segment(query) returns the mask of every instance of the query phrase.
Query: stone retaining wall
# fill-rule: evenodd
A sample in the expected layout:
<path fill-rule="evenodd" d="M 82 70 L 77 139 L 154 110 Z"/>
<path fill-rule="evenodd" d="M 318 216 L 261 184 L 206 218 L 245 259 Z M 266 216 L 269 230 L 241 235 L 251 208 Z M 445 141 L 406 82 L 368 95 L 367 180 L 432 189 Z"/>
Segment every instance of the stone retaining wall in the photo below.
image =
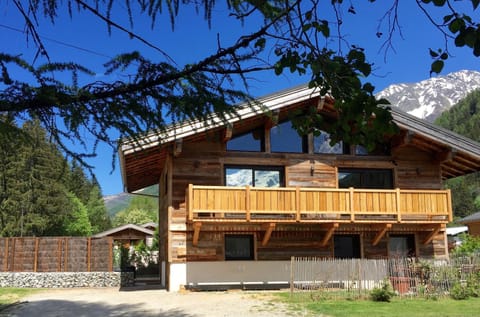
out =
<path fill-rule="evenodd" d="M 133 286 L 135 281 L 133 272 L 41 272 L 0 272 L 0 287 L 33 288 L 69 288 L 92 287 L 120 287 Z"/>

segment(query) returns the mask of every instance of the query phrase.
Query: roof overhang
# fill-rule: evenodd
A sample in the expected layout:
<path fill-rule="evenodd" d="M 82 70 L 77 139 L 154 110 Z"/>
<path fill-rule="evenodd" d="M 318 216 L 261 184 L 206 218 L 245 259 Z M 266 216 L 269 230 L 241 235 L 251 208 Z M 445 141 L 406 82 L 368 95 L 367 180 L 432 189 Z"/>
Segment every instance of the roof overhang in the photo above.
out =
<path fill-rule="evenodd" d="M 125 191 L 130 192 L 158 183 L 164 164 L 173 143 L 177 140 L 190 141 L 203 134 L 227 127 L 278 111 L 287 109 L 291 106 L 304 104 L 310 102 L 322 103 L 326 100 L 332 109 L 333 99 L 321 97 L 319 89 L 308 88 L 304 85 L 269 95 L 259 99 L 254 103 L 247 103 L 236 106 L 235 114 L 228 114 L 223 118 L 213 115 L 209 118 L 208 122 L 197 120 L 176 124 L 169 126 L 163 131 L 152 132 L 136 140 L 126 139 L 121 142 L 119 153 L 121 172 Z M 393 108 L 391 111 L 394 121 L 403 133 L 408 133 L 410 138 L 410 144 L 437 155 L 442 168 L 442 178 L 450 178 L 471 173 L 480 170 L 480 144 L 470 139 Z"/>

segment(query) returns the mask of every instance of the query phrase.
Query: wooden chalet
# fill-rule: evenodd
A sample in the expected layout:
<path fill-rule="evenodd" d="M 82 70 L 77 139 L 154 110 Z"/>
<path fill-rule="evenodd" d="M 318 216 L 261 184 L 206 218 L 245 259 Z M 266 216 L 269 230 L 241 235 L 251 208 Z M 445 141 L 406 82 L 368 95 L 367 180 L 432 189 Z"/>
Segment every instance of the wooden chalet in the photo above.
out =
<path fill-rule="evenodd" d="M 307 87 L 298 87 L 262 98 L 257 106 L 238 106 L 236 114 L 231 116 L 227 123 L 212 116 L 208 127 L 201 122 L 188 122 L 173 126 L 161 133 L 153 133 L 138 141 L 124 141 L 119 152 L 125 191 L 130 192 L 159 183 L 159 235 L 163 282 L 169 290 L 212 285 L 235 285 L 288 283 L 291 256 L 309 256 L 347 258 L 378 258 L 410 256 L 443 259 L 449 257 L 445 229 L 452 216 L 450 191 L 442 189 L 442 180 L 466 174 L 480 170 L 480 144 L 397 110 L 392 110 L 394 120 L 400 129 L 398 134 L 386 138 L 385 144 L 369 154 L 362 145 L 342 144 L 330 145 L 328 134 L 299 136 L 292 128 L 288 118 L 292 111 L 314 106 L 324 116 L 334 118 L 332 102 Z"/>
<path fill-rule="evenodd" d="M 153 240 L 154 230 L 147 227 L 152 225 L 149 223 L 144 226 L 140 226 L 135 224 L 127 224 L 117 227 L 92 235 L 92 238 L 98 238 L 111 237 L 115 243 L 121 244 L 124 248 L 132 248 L 142 242 L 147 245 L 151 245 Z"/>

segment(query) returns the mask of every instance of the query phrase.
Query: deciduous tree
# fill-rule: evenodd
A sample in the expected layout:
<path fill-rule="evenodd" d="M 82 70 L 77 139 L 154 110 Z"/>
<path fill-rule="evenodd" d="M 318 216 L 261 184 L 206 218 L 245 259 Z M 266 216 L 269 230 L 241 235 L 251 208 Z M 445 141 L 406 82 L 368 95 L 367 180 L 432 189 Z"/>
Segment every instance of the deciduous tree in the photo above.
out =
<path fill-rule="evenodd" d="M 104 141 L 116 148 L 116 143 L 108 133 L 111 128 L 117 130 L 121 136 L 136 136 L 147 131 L 164 129 L 167 123 L 197 118 L 207 119 L 212 111 L 222 118 L 231 111 L 231 104 L 251 100 L 248 89 L 251 79 L 257 72 L 268 71 L 280 74 L 288 72 L 306 76 L 310 86 L 332 95 L 336 101 L 335 106 L 340 114 L 338 123 L 327 127 L 334 143 L 338 138 L 350 143 L 373 145 L 387 133 L 391 133 L 394 128 L 385 100 L 376 100 L 373 95 L 374 87 L 367 81 L 373 70 L 363 48 L 350 43 L 344 35 L 343 22 L 357 13 L 356 1 L 264 1 L 228 0 L 220 4 L 213 0 L 194 1 L 190 0 L 157 1 L 129 0 L 123 2 L 132 25 L 124 26 L 117 23 L 114 9 L 118 2 L 96 0 L 38 1 L 12 1 L 14 8 L 22 13 L 29 36 L 37 46 L 39 56 L 44 56 L 48 63 L 39 66 L 28 63 L 19 56 L 6 52 L 0 53 L 1 84 L 0 99 L 0 112 L 13 114 L 13 117 L 36 116 L 64 151 L 82 159 L 82 155 L 66 145 L 65 138 L 80 140 L 81 131 L 86 130 L 98 141 Z M 112 29 L 127 33 L 159 52 L 157 60 L 151 60 L 136 52 L 121 52 L 105 66 L 105 74 L 124 70 L 135 71 L 126 81 L 104 82 L 94 80 L 83 86 L 78 85 L 79 74 L 93 75 L 92 71 L 71 61 L 52 61 L 36 29 L 42 15 L 54 23 L 59 15 L 74 15 L 78 12 L 87 12 L 94 15 Z M 168 18 L 174 31 L 177 14 L 186 5 L 195 5 L 209 25 L 214 23 L 215 9 L 220 6 L 229 12 L 231 22 L 249 26 L 235 41 L 227 43 L 218 33 L 218 44 L 211 54 L 187 64 L 178 64 L 158 46 L 147 41 L 132 30 L 135 19 L 150 19 L 154 26 L 157 19 Z M 449 56 L 449 45 L 470 49 L 475 56 L 480 56 L 480 27 L 475 15 L 480 1 L 416 0 L 417 7 L 439 32 L 442 49 L 429 49 L 432 58 L 431 73 L 439 73 Z M 367 16 L 380 22 L 377 33 L 364 35 L 384 38 L 384 49 L 392 48 L 393 35 L 400 29 L 398 14 L 400 1 L 392 0 L 382 16 Z M 303 120 L 307 124 L 297 127 L 303 132 L 315 130 L 322 122 L 321 117 L 314 120 Z M 19 67 L 31 74 L 31 81 L 26 81 L 16 76 L 14 67 Z M 71 82 L 59 81 L 53 74 L 67 73 L 72 75 Z M 378 117 L 374 126 L 368 122 L 372 115 Z M 384 2 L 369 0 L 372 7 Z M 1 125 L 8 126 L 8 121 L 1 121 Z M 442 9 L 439 14 L 433 11 L 437 8 Z"/>

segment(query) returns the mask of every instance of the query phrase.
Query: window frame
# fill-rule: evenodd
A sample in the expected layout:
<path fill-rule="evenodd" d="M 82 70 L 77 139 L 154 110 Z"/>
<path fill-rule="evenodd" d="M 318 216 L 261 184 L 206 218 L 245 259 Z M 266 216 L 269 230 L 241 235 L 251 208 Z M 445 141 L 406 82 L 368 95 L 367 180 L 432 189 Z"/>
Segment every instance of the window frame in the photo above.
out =
<path fill-rule="evenodd" d="M 362 246 L 361 235 L 359 234 L 338 234 L 333 236 L 333 240 L 334 258 L 343 259 L 358 259 L 362 258 Z M 335 240 L 340 238 L 351 238 L 352 240 L 352 246 L 355 247 L 354 245 L 355 243 L 358 248 L 358 250 L 352 249 L 353 257 L 351 257 L 337 256 L 336 250 L 339 248 Z"/>
<path fill-rule="evenodd" d="M 234 233 L 236 234 L 225 234 L 224 237 L 224 255 L 225 261 L 251 261 L 255 260 L 255 235 L 253 234 L 238 234 Z M 228 249 L 227 246 L 227 240 L 232 239 L 239 239 L 241 238 L 243 239 L 248 238 L 249 249 L 248 252 L 249 254 L 245 256 L 235 256 L 229 255 Z"/>
<path fill-rule="evenodd" d="M 240 133 L 234 136 L 229 140 L 226 142 L 225 146 L 225 150 L 228 152 L 249 152 L 256 153 L 265 152 L 265 131 L 263 127 L 263 126 L 244 132 L 245 133 Z M 233 140 L 249 135 L 253 135 L 257 130 L 260 134 L 259 140 L 260 144 L 260 149 L 256 150 L 256 149 L 247 150 L 243 149 L 229 149 L 229 148 L 228 144 Z"/>
<path fill-rule="evenodd" d="M 365 185 L 361 179 L 361 183 L 360 186 L 354 186 L 354 188 L 373 189 L 394 189 L 395 184 L 394 175 L 394 171 L 393 169 L 385 168 L 343 168 L 339 167 L 337 171 L 337 184 L 338 188 L 350 188 L 348 187 L 344 187 L 340 186 L 340 174 L 343 173 L 353 173 L 357 172 L 361 174 L 362 179 L 364 179 L 365 174 L 373 172 L 389 172 L 390 180 L 390 186 L 388 187 L 373 187 L 365 186 Z"/>
<path fill-rule="evenodd" d="M 340 152 L 326 152 L 316 151 L 315 145 L 315 141 L 316 139 L 320 139 L 321 137 L 326 135 L 329 140 L 331 135 L 327 132 L 323 130 L 318 130 L 320 131 L 320 135 L 316 135 L 312 132 L 312 153 L 314 154 L 329 155 L 346 155 L 350 154 L 350 146 L 343 141 L 343 140 L 336 143 L 336 145 L 332 146 L 330 145 L 328 141 L 321 142 L 324 143 L 328 143 L 329 148 L 332 149 L 338 144 L 340 144 L 341 150 Z"/>
<path fill-rule="evenodd" d="M 249 186 L 255 187 L 255 171 L 278 171 L 279 173 L 279 187 L 285 187 L 285 170 L 284 166 L 273 166 L 253 165 L 224 165 L 223 169 L 224 171 L 224 186 L 230 186 L 228 185 L 227 184 L 227 169 L 251 169 L 252 173 L 252 185 Z M 242 185 L 245 186 L 247 185 Z"/>
<path fill-rule="evenodd" d="M 406 239 L 407 249 L 407 257 L 416 257 L 417 255 L 416 239 L 416 235 L 413 233 L 406 233 L 404 234 L 389 234 L 388 239 L 388 251 L 389 257 L 394 257 L 393 251 L 391 247 L 392 239 L 393 238 L 402 238 Z M 402 255 L 399 255 L 399 257 L 404 257 L 403 253 Z"/>
<path fill-rule="evenodd" d="M 306 135 L 300 136 L 292 126 L 288 127 L 295 133 L 295 135 L 299 137 L 301 142 L 301 151 L 295 151 L 275 150 L 274 151 L 272 142 L 273 136 L 272 131 L 274 128 L 278 128 L 281 125 L 289 123 L 292 124 L 292 120 L 283 120 L 271 128 L 269 130 L 269 143 L 270 152 L 273 153 L 284 153 L 303 154 L 308 153 L 309 148 L 308 135 Z"/>

